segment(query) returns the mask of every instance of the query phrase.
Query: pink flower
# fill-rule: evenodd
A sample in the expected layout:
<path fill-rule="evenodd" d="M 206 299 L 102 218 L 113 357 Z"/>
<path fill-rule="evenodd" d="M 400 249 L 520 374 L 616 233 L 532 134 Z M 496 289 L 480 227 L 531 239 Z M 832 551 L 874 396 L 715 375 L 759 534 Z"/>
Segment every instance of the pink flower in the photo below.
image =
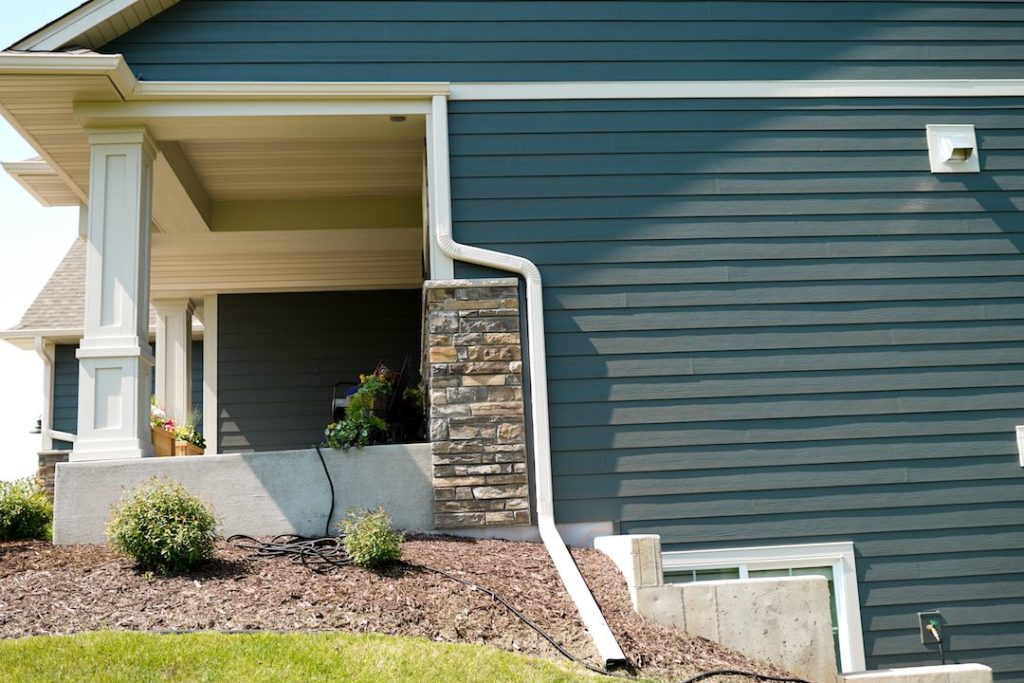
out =
<path fill-rule="evenodd" d="M 168 432 L 175 432 L 175 426 L 172 420 L 168 419 L 163 425 L 164 430 Z"/>

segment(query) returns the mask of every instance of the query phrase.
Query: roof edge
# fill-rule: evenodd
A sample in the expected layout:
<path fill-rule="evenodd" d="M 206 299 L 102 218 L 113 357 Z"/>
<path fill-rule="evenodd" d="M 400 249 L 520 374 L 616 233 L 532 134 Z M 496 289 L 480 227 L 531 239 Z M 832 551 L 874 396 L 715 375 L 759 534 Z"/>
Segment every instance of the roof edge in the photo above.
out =
<path fill-rule="evenodd" d="M 98 28 L 105 38 L 103 44 L 125 33 L 160 12 L 176 4 L 180 0 L 89 0 L 81 5 L 13 44 L 9 49 L 44 52 L 57 50 L 70 45 L 79 45 L 92 48 L 101 47 L 85 35 Z"/>
<path fill-rule="evenodd" d="M 0 53 L 0 75 L 100 75 L 107 76 L 123 98 L 130 96 L 137 87 L 137 79 L 121 54 L 108 55 L 90 52 L 56 52 L 46 53 L 6 50 Z"/>

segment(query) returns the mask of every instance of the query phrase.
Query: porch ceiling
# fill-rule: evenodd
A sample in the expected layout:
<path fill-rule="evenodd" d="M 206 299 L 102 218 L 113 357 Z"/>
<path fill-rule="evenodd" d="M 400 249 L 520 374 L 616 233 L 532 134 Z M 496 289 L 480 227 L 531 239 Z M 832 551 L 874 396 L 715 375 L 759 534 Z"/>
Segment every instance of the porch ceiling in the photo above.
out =
<path fill-rule="evenodd" d="M 226 140 L 183 141 L 180 145 L 211 199 L 217 201 L 270 200 L 321 197 L 362 196 L 418 196 L 421 190 L 424 148 L 422 124 L 407 121 L 390 125 L 394 135 L 387 137 L 346 137 L 334 139 Z"/>

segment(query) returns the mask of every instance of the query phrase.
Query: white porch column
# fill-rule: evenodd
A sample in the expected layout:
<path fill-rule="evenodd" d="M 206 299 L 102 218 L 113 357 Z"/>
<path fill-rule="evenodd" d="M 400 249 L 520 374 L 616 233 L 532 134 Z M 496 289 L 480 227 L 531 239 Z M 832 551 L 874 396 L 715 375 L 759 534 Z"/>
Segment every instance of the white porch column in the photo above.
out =
<path fill-rule="evenodd" d="M 155 389 L 157 404 L 165 409 L 175 424 L 183 424 L 191 409 L 192 329 L 193 303 L 188 299 L 154 300 L 153 305 L 156 311 L 156 376 Z"/>
<path fill-rule="evenodd" d="M 140 457 L 152 454 L 149 422 L 150 378 L 154 359 L 148 342 L 149 308 L 151 197 L 155 147 L 145 128 L 90 130 L 91 156 L 84 334 L 80 347 L 78 438 L 70 458 L 74 461 Z"/>

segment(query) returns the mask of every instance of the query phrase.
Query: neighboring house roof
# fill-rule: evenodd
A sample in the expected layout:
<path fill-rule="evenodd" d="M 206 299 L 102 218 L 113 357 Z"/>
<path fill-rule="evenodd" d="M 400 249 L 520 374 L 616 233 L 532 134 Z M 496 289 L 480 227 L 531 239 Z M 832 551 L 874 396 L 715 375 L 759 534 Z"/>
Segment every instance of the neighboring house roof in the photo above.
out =
<path fill-rule="evenodd" d="M 42 205 L 47 207 L 60 206 L 78 206 L 82 203 L 79 198 L 53 169 L 48 162 L 39 157 L 35 157 L 21 161 L 0 163 L 1 167 Z"/>
<path fill-rule="evenodd" d="M 176 4 L 179 0 L 89 0 L 74 9 L 12 45 L 7 49 L 30 51 L 56 51 L 69 46 L 85 47 L 94 49 L 102 46 L 119 36 L 140 25 L 160 12 Z"/>
<path fill-rule="evenodd" d="M 42 333 L 46 331 L 75 332 L 81 333 L 84 322 L 84 306 L 86 251 L 86 241 L 81 239 L 76 239 L 58 266 L 17 325 L 9 331 Z"/>
<path fill-rule="evenodd" d="M 76 239 L 41 291 L 27 310 L 18 324 L 6 331 L 0 331 L 0 338 L 19 346 L 30 347 L 34 337 L 43 337 L 53 341 L 77 341 L 82 335 L 84 324 L 85 281 L 86 267 L 86 240 Z M 149 325 L 151 333 L 155 330 L 156 317 L 154 309 L 150 306 L 150 318 Z M 202 328 L 198 321 L 193 320 L 194 333 L 201 334 Z"/>

